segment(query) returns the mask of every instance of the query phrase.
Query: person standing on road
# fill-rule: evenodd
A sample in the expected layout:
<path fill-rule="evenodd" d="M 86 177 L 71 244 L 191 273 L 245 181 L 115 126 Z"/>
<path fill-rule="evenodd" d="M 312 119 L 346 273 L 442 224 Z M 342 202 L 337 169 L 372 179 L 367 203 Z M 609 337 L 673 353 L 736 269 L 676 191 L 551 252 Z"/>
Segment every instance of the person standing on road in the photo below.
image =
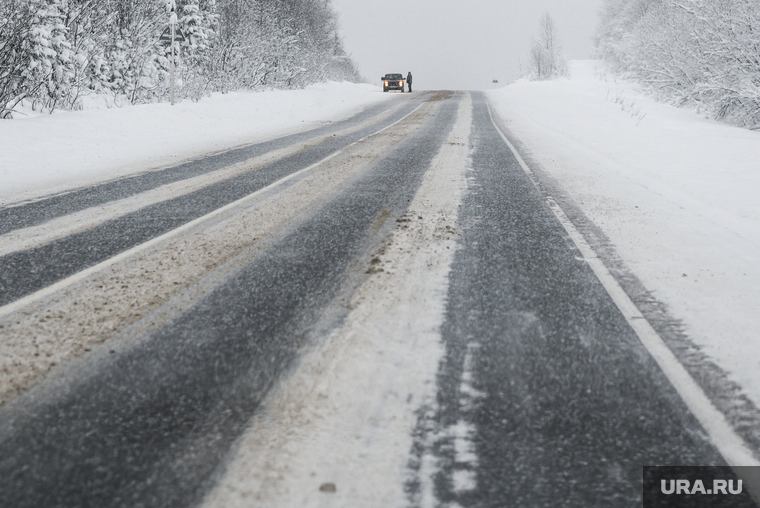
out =
<path fill-rule="evenodd" d="M 412 76 L 411 72 L 408 72 L 406 80 L 407 82 L 408 88 L 408 90 L 411 94 L 412 90 Z"/>

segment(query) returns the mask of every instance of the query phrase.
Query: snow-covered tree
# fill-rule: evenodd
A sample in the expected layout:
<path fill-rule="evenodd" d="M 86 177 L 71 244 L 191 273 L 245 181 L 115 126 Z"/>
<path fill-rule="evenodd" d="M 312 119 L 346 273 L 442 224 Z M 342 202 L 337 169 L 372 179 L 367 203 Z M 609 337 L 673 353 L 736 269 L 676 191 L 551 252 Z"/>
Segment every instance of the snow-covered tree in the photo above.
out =
<path fill-rule="evenodd" d="M 216 34 L 216 28 L 218 19 L 215 0 L 180 0 L 177 4 L 180 15 L 178 25 L 187 39 L 179 46 L 181 60 L 183 64 L 180 68 L 180 95 L 189 97 L 196 100 L 211 92 L 213 87 L 213 68 L 210 64 L 213 54 L 213 46 Z"/>
<path fill-rule="evenodd" d="M 83 94 L 108 92 L 116 102 L 140 103 L 167 99 L 169 87 L 169 44 L 158 40 L 168 21 L 165 0 L 0 0 L 0 117 L 8 117 L 19 100 L 30 99 L 51 110 L 56 107 L 76 108 Z M 325 80 L 358 80 L 358 73 L 343 49 L 337 29 L 337 18 L 328 0 L 175 0 L 179 28 L 187 38 L 180 44 L 176 82 L 178 94 L 196 100 L 210 92 L 237 89 L 294 88 Z"/>
<path fill-rule="evenodd" d="M 26 98 L 44 102 L 53 108 L 67 92 L 67 85 L 72 73 L 72 53 L 70 45 L 66 39 L 67 28 L 63 23 L 63 18 L 60 2 L 56 0 L 2 0 L 0 4 L 0 118 L 7 118 L 18 103 Z"/>
<path fill-rule="evenodd" d="M 549 13 L 546 13 L 541 17 L 539 33 L 538 37 L 533 39 L 530 56 L 530 77 L 533 79 L 545 80 L 565 75 L 567 72 L 567 68 L 565 60 L 561 52 L 561 47 L 558 40 L 556 28 L 553 19 Z"/>
<path fill-rule="evenodd" d="M 752 128 L 760 128 L 760 2 L 753 0 L 606 0 L 597 37 L 599 53 L 612 68 L 641 81 L 654 94 L 663 99 L 679 105 L 691 105 L 713 117 Z"/>

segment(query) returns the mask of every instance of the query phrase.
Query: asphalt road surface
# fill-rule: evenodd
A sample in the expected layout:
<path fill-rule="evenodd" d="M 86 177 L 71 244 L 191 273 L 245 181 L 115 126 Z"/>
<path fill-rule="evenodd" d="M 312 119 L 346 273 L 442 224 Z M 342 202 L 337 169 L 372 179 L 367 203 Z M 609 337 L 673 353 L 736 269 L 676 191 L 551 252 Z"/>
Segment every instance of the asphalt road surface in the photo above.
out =
<path fill-rule="evenodd" d="M 455 501 L 463 506 L 635 506 L 641 502 L 641 465 L 722 463 L 720 457 L 702 435 L 697 424 L 567 236 L 489 120 L 483 99 L 474 103 L 472 178 L 460 217 L 465 229 L 453 266 L 446 315 L 441 334 L 447 348 L 438 377 L 439 410 L 434 419 L 438 428 L 452 427 L 462 420 L 472 425 L 476 461 L 458 463 L 453 444 L 445 439 L 433 445 L 445 465 L 435 480 L 437 497 L 444 502 Z M 471 471 L 477 479 L 477 489 L 457 491 L 453 477 L 458 471 Z M 467 387 L 477 395 L 471 404 L 462 403 L 469 395 L 461 391 L 466 358 L 469 373 Z"/>
<path fill-rule="evenodd" d="M 241 228 L 231 235 L 241 242 L 230 256 L 199 262 L 204 271 L 168 284 L 176 287 L 138 313 L 101 323 L 91 343 L 54 350 L 54 338 L 45 343 L 57 360 L 38 368 L 39 357 L 28 351 L 31 374 L 8 379 L 7 400 L 0 409 L 0 507 L 198 507 L 221 480 L 231 455 L 277 383 L 297 369 L 300 356 L 348 319 L 351 295 L 375 273 L 376 254 L 405 217 L 435 157 L 461 119 L 460 106 L 470 100 L 467 181 L 458 210 L 458 233 L 438 330 L 442 354 L 433 386 L 434 400 L 410 431 L 402 505 L 466 506 L 488 507 L 521 506 L 625 507 L 640 505 L 643 465 L 721 465 L 725 462 L 695 418 L 656 364 L 498 133 L 481 94 L 417 93 L 324 127 L 0 211 L 0 234 L 12 233 L 169 184 L 219 171 L 278 149 L 295 148 L 275 160 L 185 194 L 151 204 L 78 232 L 0 257 L 0 334 L 9 344 L 19 342 L 33 322 L 54 321 L 46 330 L 64 345 L 84 338 L 87 324 L 67 322 L 65 306 L 84 305 L 104 285 L 76 276 L 111 260 L 254 195 L 254 205 L 285 204 L 267 234 L 254 233 L 242 209 L 187 230 L 187 250 L 200 244 L 198 228 Z M 147 302 L 158 275 L 113 285 L 138 293 L 135 301 Z M 158 248 L 156 267 L 181 255 L 179 247 Z M 127 300 L 109 296 L 113 313 L 126 316 Z M 132 266 L 115 262 L 100 271 L 114 276 Z M 311 202 L 287 193 L 310 192 Z"/>

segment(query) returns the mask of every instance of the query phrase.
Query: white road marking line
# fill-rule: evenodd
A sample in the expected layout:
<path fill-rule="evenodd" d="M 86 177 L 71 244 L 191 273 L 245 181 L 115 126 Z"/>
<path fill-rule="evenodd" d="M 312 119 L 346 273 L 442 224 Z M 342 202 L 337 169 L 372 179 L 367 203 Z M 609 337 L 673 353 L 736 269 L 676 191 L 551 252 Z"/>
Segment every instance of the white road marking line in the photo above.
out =
<path fill-rule="evenodd" d="M 154 204 L 164 202 L 193 192 L 214 184 L 257 169 L 245 170 L 240 167 L 262 165 L 287 156 L 299 150 L 300 146 L 292 146 L 287 149 L 276 150 L 250 160 L 209 173 L 160 186 L 138 194 L 59 217 L 38 225 L 15 230 L 0 236 L 0 256 L 20 251 L 38 248 L 71 235 L 94 228 L 106 222 L 123 216 Z"/>
<path fill-rule="evenodd" d="M 0 236 L 0 257 L 15 252 L 41 247 L 62 238 L 93 228 L 110 220 L 115 219 L 149 206 L 185 195 L 222 181 L 257 170 L 280 159 L 287 157 L 302 150 L 306 146 L 315 146 L 335 136 L 344 136 L 363 128 L 369 123 L 381 121 L 396 112 L 403 103 L 357 126 L 346 128 L 331 134 L 316 137 L 265 153 L 211 172 L 173 182 L 127 197 L 54 218 L 41 224 L 14 230 Z M 246 145 L 210 154 L 212 156 L 253 145 Z M 142 175 L 161 170 L 143 172 Z M 196 161 L 204 159 L 200 157 Z"/>
<path fill-rule="evenodd" d="M 238 207 L 243 206 L 258 196 L 275 188 L 288 181 L 308 172 L 341 154 L 349 148 L 398 124 L 429 102 L 423 102 L 412 111 L 395 122 L 356 141 L 336 151 L 317 162 L 303 169 L 289 175 L 257 191 L 185 224 L 173 230 L 121 253 L 102 262 L 72 275 L 58 282 L 8 304 L 0 308 L 0 317 L 4 317 L 92 275 L 108 268 L 119 262 L 191 229 L 200 224 Z"/>
<path fill-rule="evenodd" d="M 650 354 L 655 360 L 687 406 L 700 423 L 709 436 L 713 444 L 730 466 L 760 466 L 760 462 L 744 441 L 735 431 L 726 419 L 724 414 L 717 409 L 652 327 L 588 243 L 560 207 L 551 197 L 547 197 L 546 201 L 552 211 L 563 226 L 587 262 Z M 499 134 L 510 149 L 522 168 L 537 188 L 537 178 L 496 123 L 491 112 L 490 106 L 487 105 L 491 121 Z"/>

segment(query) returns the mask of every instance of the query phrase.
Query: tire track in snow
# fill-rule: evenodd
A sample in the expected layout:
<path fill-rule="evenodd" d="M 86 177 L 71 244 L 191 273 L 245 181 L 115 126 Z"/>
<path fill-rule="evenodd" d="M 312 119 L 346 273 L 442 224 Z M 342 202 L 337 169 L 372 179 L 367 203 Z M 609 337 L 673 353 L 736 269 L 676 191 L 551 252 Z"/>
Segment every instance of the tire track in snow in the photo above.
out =
<path fill-rule="evenodd" d="M 260 169 L 217 182 L 199 190 L 148 206 L 67 237 L 33 249 L 8 254 L 0 258 L 0 305 L 3 306 L 33 293 L 139 245 L 171 232 L 258 191 L 288 180 L 295 174 L 338 154 L 352 144 L 397 124 L 413 111 L 414 103 L 407 103 L 404 107 L 378 125 L 369 125 L 340 138 L 334 138 L 279 160 Z"/>
<path fill-rule="evenodd" d="M 0 406 L 52 375 L 128 327 L 138 327 L 115 342 L 120 343 L 169 318 L 179 310 L 166 311 L 165 302 L 210 276 L 218 281 L 220 267 L 246 249 L 256 250 L 280 229 L 360 173 L 428 119 L 435 105 L 426 102 L 415 115 L 408 116 L 400 129 L 388 129 L 344 149 L 344 153 L 276 184 L 268 191 L 262 190 L 203 217 L 33 294 L 0 308 L 0 330 L 4 339 L 0 344 Z"/>

